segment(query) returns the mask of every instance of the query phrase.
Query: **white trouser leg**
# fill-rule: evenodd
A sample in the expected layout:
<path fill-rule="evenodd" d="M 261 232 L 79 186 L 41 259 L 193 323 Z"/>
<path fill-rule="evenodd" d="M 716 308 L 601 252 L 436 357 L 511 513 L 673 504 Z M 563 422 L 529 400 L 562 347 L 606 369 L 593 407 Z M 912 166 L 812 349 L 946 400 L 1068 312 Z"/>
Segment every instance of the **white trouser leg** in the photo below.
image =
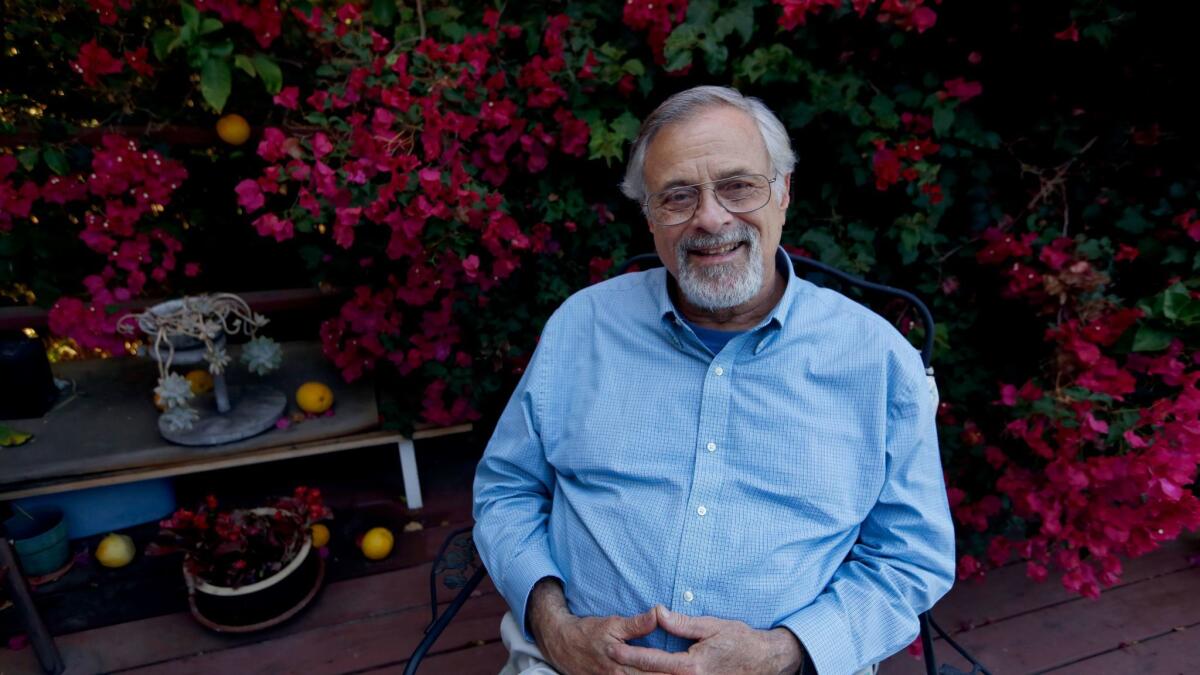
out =
<path fill-rule="evenodd" d="M 506 612 L 501 623 L 500 633 L 502 641 L 509 652 L 509 659 L 498 675 L 559 675 L 545 660 L 537 645 L 525 639 L 522 629 L 517 624 L 511 612 Z"/>

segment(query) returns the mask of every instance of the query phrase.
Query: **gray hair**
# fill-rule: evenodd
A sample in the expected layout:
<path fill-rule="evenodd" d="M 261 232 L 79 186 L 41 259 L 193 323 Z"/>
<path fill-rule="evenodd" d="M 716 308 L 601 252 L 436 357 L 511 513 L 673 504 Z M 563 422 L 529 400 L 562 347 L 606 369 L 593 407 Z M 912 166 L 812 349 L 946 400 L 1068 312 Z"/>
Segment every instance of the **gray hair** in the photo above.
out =
<path fill-rule="evenodd" d="M 785 176 L 792 173 L 796 160 L 786 128 L 775 114 L 758 98 L 744 96 L 735 89 L 717 86 L 698 86 L 678 93 L 668 98 L 646 118 L 632 147 L 621 190 L 630 199 L 642 204 L 647 196 L 644 172 L 645 153 L 649 144 L 661 129 L 671 124 L 687 121 L 703 110 L 716 106 L 727 105 L 747 113 L 753 118 L 764 141 L 775 172 Z"/>

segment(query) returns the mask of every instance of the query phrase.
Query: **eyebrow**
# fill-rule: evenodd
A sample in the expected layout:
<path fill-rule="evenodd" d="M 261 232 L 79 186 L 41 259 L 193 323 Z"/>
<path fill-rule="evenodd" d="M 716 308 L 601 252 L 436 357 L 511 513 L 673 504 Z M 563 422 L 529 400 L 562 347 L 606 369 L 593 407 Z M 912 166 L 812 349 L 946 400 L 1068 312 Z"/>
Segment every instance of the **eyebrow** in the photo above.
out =
<path fill-rule="evenodd" d="M 736 167 L 721 171 L 717 175 L 714 181 L 718 181 L 737 176 L 752 175 L 758 173 L 755 170 L 743 167 Z M 675 188 L 695 185 L 698 183 L 692 183 L 682 179 L 675 179 L 667 183 L 660 188 L 659 192 Z"/>

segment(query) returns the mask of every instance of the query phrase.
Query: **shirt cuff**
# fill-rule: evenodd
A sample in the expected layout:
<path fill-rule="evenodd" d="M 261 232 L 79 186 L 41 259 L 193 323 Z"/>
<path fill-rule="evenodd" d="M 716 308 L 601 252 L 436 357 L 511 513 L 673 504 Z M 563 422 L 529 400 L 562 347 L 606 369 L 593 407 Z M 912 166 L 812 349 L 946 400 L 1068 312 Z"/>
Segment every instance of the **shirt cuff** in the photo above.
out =
<path fill-rule="evenodd" d="M 857 662 L 857 652 L 852 635 L 840 612 L 831 602 L 818 598 L 815 602 L 785 618 L 777 626 L 785 627 L 795 635 L 802 645 L 805 655 L 804 675 L 822 675 L 846 675 L 854 672 L 861 666 Z"/>
<path fill-rule="evenodd" d="M 515 558 L 507 568 L 504 583 L 511 610 L 526 639 L 531 642 L 535 642 L 529 631 L 526 620 L 530 593 L 537 582 L 546 577 L 552 577 L 563 581 L 563 576 L 556 564 L 552 560 L 544 546 L 528 548 Z"/>

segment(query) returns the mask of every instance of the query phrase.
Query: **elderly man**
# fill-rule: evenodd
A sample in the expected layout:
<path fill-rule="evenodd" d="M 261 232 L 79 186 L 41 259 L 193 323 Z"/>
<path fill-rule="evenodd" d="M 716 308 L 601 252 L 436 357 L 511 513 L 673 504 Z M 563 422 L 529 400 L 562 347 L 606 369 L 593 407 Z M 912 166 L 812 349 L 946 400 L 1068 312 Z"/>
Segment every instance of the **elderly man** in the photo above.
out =
<path fill-rule="evenodd" d="M 783 125 L 761 102 L 722 87 L 698 87 L 670 97 L 645 122 L 633 149 L 622 190 L 641 204 L 665 269 L 627 274 L 576 293 L 556 311 L 481 460 L 475 482 L 475 540 L 495 583 L 512 610 L 501 625 L 511 673 L 812 673 L 843 675 L 867 668 L 910 643 L 918 631 L 917 616 L 946 592 L 953 580 L 953 540 L 936 439 L 934 408 L 919 355 L 887 322 L 849 299 L 796 278 L 780 245 L 795 158 Z"/>

